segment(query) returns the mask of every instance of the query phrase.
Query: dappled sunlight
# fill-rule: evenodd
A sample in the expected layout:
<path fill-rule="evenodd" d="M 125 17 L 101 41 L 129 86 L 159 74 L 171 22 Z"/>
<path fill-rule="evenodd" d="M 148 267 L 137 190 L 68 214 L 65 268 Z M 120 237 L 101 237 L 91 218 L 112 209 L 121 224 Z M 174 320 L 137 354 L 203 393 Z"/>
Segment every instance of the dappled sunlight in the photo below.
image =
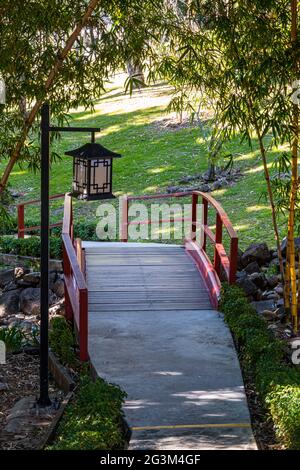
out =
<path fill-rule="evenodd" d="M 184 374 L 182 372 L 170 371 L 159 371 L 157 372 L 153 372 L 154 375 L 169 376 L 179 376 Z"/>
<path fill-rule="evenodd" d="M 238 402 L 244 399 L 244 392 L 243 387 L 236 387 L 233 389 L 222 389 L 213 391 L 213 390 L 204 391 L 202 390 L 196 390 L 184 392 L 176 393 L 171 396 L 183 398 L 186 403 L 196 405 L 203 406 L 208 404 L 212 401 L 237 402 Z"/>
<path fill-rule="evenodd" d="M 268 207 L 267 205 L 252 205 L 254 206 L 250 206 L 246 207 L 246 212 L 252 213 L 253 212 L 264 211 L 269 208 Z"/>
<path fill-rule="evenodd" d="M 145 400 L 141 399 L 139 400 L 126 400 L 124 405 L 123 408 L 129 410 L 145 408 L 149 406 L 155 406 L 160 404 L 157 402 L 151 401 L 144 399 Z"/>
<path fill-rule="evenodd" d="M 149 169 L 148 168 L 147 173 L 154 174 L 159 174 L 170 170 L 171 168 L 170 166 L 166 166 L 164 167 Z"/>

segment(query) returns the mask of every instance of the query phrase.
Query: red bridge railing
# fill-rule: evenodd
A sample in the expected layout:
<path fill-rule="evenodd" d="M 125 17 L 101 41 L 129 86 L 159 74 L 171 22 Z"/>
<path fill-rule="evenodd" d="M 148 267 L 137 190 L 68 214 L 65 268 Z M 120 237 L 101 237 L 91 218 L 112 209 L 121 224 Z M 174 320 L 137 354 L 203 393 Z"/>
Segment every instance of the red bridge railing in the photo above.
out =
<path fill-rule="evenodd" d="M 85 268 L 84 250 L 82 248 L 80 239 L 74 239 L 72 200 L 70 195 L 66 193 L 65 197 L 63 227 L 62 230 L 63 254 L 64 282 L 65 284 L 65 310 L 67 319 L 75 322 L 79 337 L 80 359 L 82 361 L 88 360 L 88 291 L 84 274 Z"/>
<path fill-rule="evenodd" d="M 40 230 L 40 226 L 33 226 L 25 227 L 25 207 L 31 205 L 39 205 L 41 201 L 38 199 L 35 200 L 27 201 L 17 204 L 17 209 L 18 231 L 18 238 L 24 238 L 25 234 L 25 233 L 32 232 Z M 65 193 L 54 195 L 48 199 L 53 200 L 60 199 L 65 197 Z M 62 226 L 62 222 L 57 222 L 59 223 L 54 223 L 50 225 L 50 228 L 58 227 Z"/>
<path fill-rule="evenodd" d="M 155 199 L 178 198 L 191 196 L 192 200 L 192 211 L 191 218 L 180 217 L 171 219 L 172 222 L 191 222 L 191 235 L 185 241 L 185 246 L 187 251 L 193 258 L 204 279 L 209 291 L 212 303 L 216 308 L 218 305 L 221 287 L 220 279 L 223 272 L 229 283 L 234 283 L 236 279 L 237 262 L 238 254 L 238 237 L 226 213 L 219 203 L 208 194 L 197 191 L 191 192 L 181 192 L 177 193 L 140 196 L 124 196 L 122 202 L 121 241 L 128 242 L 128 227 L 131 225 L 138 225 L 168 222 L 168 220 L 153 221 L 149 219 L 144 221 L 130 221 L 128 216 L 129 212 L 129 205 L 131 201 L 138 201 Z M 230 240 L 229 254 L 227 255 L 223 242 L 223 229 L 227 230 Z M 209 225 L 208 216 L 209 208 L 215 212 L 215 233 Z M 207 244 L 208 241 L 213 245 L 214 249 L 213 261 L 210 258 L 207 251 Z M 201 220 L 197 220 L 198 208 L 201 200 L 202 205 Z M 200 236 L 200 244 L 197 240 L 198 233 Z"/>

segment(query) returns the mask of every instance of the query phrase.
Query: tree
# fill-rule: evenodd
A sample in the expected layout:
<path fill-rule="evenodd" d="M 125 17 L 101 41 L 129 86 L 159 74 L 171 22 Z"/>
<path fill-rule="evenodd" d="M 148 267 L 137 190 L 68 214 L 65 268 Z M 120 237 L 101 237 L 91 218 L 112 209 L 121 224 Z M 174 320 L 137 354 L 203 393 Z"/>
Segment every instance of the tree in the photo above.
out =
<path fill-rule="evenodd" d="M 299 131 L 298 116 L 298 107 L 292 104 L 291 98 L 292 90 L 291 85 L 294 79 L 299 55 L 297 32 L 296 1 L 286 0 L 258 0 L 248 1 L 218 0 L 214 1 L 197 0 L 188 2 L 188 10 L 185 22 L 175 26 L 172 40 L 175 45 L 165 56 L 162 62 L 161 71 L 172 80 L 175 85 L 198 92 L 202 97 L 204 104 L 208 101 L 213 108 L 216 122 L 224 129 L 224 138 L 230 138 L 238 134 L 251 145 L 257 138 L 263 166 L 281 272 L 286 284 L 292 292 L 292 303 L 294 324 L 296 329 L 295 263 L 294 240 L 295 205 L 298 181 L 297 169 L 298 135 Z M 279 144 L 290 144 L 292 159 L 292 178 L 290 188 L 288 239 L 288 260 L 285 274 L 278 227 L 276 203 L 269 167 L 269 149 L 276 147 L 280 153 Z M 285 300 L 288 307 L 289 294 Z M 292 41 L 290 32 L 292 23 Z"/>
<path fill-rule="evenodd" d="M 7 87 L 7 103 L 0 113 L 0 154 L 2 158 L 10 157 L 6 169 L 1 179 L 0 190 L 5 188 L 11 172 L 16 162 L 29 164 L 35 170 L 39 165 L 39 147 L 35 138 L 39 130 L 36 118 L 42 102 L 46 99 L 50 102 L 54 119 L 61 123 L 70 109 L 81 105 L 92 108 L 94 102 L 103 92 L 105 83 L 113 72 L 124 66 L 128 58 L 137 49 L 140 56 L 146 55 L 150 46 L 148 40 L 150 34 L 155 42 L 155 32 L 159 35 L 163 5 L 163 0 L 145 1 L 142 10 L 137 0 L 76 0 L 72 2 L 68 0 L 43 0 L 39 2 L 24 2 L 20 0 L 3 0 L 1 7 L 2 17 L 0 27 L 1 42 L 0 59 L 0 72 L 5 79 Z M 136 26 L 135 31 L 130 31 L 130 20 L 134 16 Z M 135 40 L 136 35 L 140 38 L 138 47 Z"/>

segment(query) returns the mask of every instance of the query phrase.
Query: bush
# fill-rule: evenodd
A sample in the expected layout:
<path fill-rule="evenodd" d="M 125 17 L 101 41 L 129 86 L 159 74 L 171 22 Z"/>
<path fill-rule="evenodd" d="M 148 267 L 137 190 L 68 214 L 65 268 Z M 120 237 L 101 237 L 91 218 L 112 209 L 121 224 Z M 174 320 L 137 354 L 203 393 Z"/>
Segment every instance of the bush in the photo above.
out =
<path fill-rule="evenodd" d="M 49 339 L 50 346 L 52 350 L 58 357 L 63 364 L 71 366 L 75 365 L 77 361 L 75 351 L 75 340 L 71 328 L 64 317 L 54 317 L 51 322 L 50 326 Z"/>
<path fill-rule="evenodd" d="M 8 236 L 2 236 L 0 239 L 0 250 L 2 253 L 11 254 L 22 256 L 39 257 L 40 255 L 40 237 L 34 236 L 27 238 L 21 239 L 15 238 Z M 56 259 L 62 259 L 62 245 L 61 238 L 52 236 L 50 239 L 50 254 L 51 258 Z"/>
<path fill-rule="evenodd" d="M 285 359 L 285 352 L 283 343 L 274 337 L 272 333 L 268 330 L 266 321 L 257 314 L 255 310 L 248 302 L 243 291 L 236 287 L 223 284 L 220 307 L 239 347 L 242 364 L 246 369 L 251 371 L 251 375 L 254 377 L 256 388 L 268 410 L 275 425 L 277 436 L 283 441 L 287 448 L 300 450 L 300 373 L 295 367 L 288 365 Z"/>
<path fill-rule="evenodd" d="M 88 375 L 83 375 L 80 380 L 79 389 L 74 400 L 67 407 L 65 413 L 59 426 L 53 444 L 48 446 L 48 450 L 115 450 L 124 448 L 124 436 L 122 430 L 122 405 L 126 394 L 118 387 L 98 378 L 94 383 Z"/>
<path fill-rule="evenodd" d="M 22 329 L 16 326 L 12 326 L 14 327 L 9 327 L 1 328 L 0 331 L 0 341 L 3 341 L 5 344 L 7 353 L 8 352 L 12 352 L 19 351 L 22 347 L 25 341 L 26 337 Z"/>

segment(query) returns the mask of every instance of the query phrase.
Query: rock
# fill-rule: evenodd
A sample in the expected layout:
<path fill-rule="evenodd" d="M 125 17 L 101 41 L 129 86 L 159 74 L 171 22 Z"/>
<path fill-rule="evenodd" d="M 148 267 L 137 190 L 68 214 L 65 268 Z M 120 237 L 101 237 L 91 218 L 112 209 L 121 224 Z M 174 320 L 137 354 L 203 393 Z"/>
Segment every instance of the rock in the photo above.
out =
<path fill-rule="evenodd" d="M 54 285 L 58 277 L 56 272 L 54 271 L 53 271 L 49 273 L 49 287 L 52 291 L 54 287 Z"/>
<path fill-rule="evenodd" d="M 29 315 L 29 314 L 38 315 L 40 312 L 40 289 L 38 288 L 34 288 L 30 287 L 23 290 L 20 297 L 20 308 L 23 313 Z"/>
<path fill-rule="evenodd" d="M 269 299 L 270 300 L 264 300 L 252 302 L 251 304 L 259 314 L 261 314 L 266 310 L 272 311 L 273 310 L 276 308 L 275 305 L 274 301 Z"/>
<path fill-rule="evenodd" d="M 9 388 L 7 383 L 0 381 L 0 392 L 3 391 L 7 391 Z"/>
<path fill-rule="evenodd" d="M 276 289 L 274 289 L 277 294 L 281 296 L 284 294 L 284 290 L 282 286 L 280 285 L 279 285 L 274 288 Z"/>
<path fill-rule="evenodd" d="M 25 319 L 25 315 L 23 313 L 19 313 L 14 316 L 16 319 L 23 320 Z"/>
<path fill-rule="evenodd" d="M 287 239 L 286 237 L 282 240 L 281 247 L 281 251 L 283 256 L 286 256 L 287 244 Z M 295 240 L 295 248 L 297 252 L 300 250 L 300 237 L 295 237 L 294 242 Z"/>
<path fill-rule="evenodd" d="M 31 271 L 27 268 L 21 267 L 16 267 L 14 271 L 14 275 L 15 279 L 19 279 L 23 278 L 24 275 L 30 272 Z"/>
<path fill-rule="evenodd" d="M 268 247 L 266 243 L 261 243 L 257 244 L 254 244 L 250 245 L 244 253 L 242 257 L 242 261 L 245 268 L 249 263 L 255 261 L 260 265 L 262 265 L 269 261 L 270 261 L 270 253 Z"/>
<path fill-rule="evenodd" d="M 242 258 L 243 254 L 242 250 L 238 249 L 237 267 L 237 269 L 240 271 L 242 271 L 244 267 L 242 263 Z"/>
<path fill-rule="evenodd" d="M 254 261 L 250 263 L 244 268 L 244 271 L 248 274 L 258 273 L 260 272 L 260 268 L 257 262 L 258 261 Z"/>
<path fill-rule="evenodd" d="M 257 288 L 255 284 L 250 280 L 248 276 L 247 276 L 237 279 L 236 283 L 239 287 L 243 289 L 246 294 L 246 295 L 250 296 L 255 294 L 257 290 Z"/>
<path fill-rule="evenodd" d="M 199 190 L 203 192 L 210 192 L 211 190 L 211 188 L 209 184 L 205 184 L 205 183 L 199 186 Z"/>
<path fill-rule="evenodd" d="M 267 282 L 268 286 L 272 289 L 277 286 L 279 281 L 278 282 L 278 277 L 277 275 L 273 275 L 267 278 Z"/>
<path fill-rule="evenodd" d="M 268 321 L 273 321 L 278 319 L 276 312 L 275 310 L 275 312 L 270 310 L 265 310 L 262 312 L 262 316 Z"/>
<path fill-rule="evenodd" d="M 60 298 L 64 297 L 64 281 L 60 279 L 59 279 L 54 283 L 52 291 Z"/>
<path fill-rule="evenodd" d="M 250 273 L 249 279 L 258 287 L 262 289 L 263 289 L 266 287 L 267 283 L 266 277 L 263 273 L 255 272 L 251 274 Z M 248 266 L 250 266 L 249 264 Z"/>
<path fill-rule="evenodd" d="M 35 316 L 40 314 L 40 288 L 30 287 L 25 289 L 21 292 L 20 299 L 20 310 L 26 315 L 35 315 Z M 53 301 L 53 293 L 49 289 L 49 306 Z"/>
<path fill-rule="evenodd" d="M 167 193 L 174 193 L 179 192 L 181 188 L 177 186 L 169 186 L 167 189 Z"/>
<path fill-rule="evenodd" d="M 6 316 L 9 315 L 14 315 L 18 313 L 20 309 L 19 307 L 20 303 L 20 291 L 18 290 L 12 290 L 2 294 L 0 298 L 0 317 Z"/>
<path fill-rule="evenodd" d="M 0 287 L 4 287 L 8 284 L 14 281 L 14 269 L 6 269 L 0 271 Z"/>
<path fill-rule="evenodd" d="M 212 185 L 212 191 L 214 191 L 222 188 L 222 186 L 223 186 L 221 181 L 219 180 L 217 181 L 215 181 Z"/>
<path fill-rule="evenodd" d="M 24 283 L 25 282 L 33 285 L 36 286 L 39 284 L 40 280 L 40 273 L 38 272 L 30 272 L 32 273 L 25 274 L 23 278 Z"/>

